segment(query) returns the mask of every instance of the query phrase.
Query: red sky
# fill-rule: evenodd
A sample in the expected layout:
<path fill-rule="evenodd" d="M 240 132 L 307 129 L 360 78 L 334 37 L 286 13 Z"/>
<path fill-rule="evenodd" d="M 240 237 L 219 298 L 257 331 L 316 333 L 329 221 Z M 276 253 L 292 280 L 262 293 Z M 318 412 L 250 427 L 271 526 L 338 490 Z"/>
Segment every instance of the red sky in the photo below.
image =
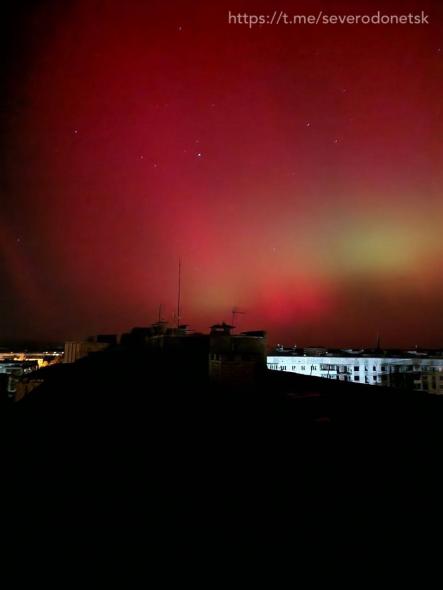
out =
<path fill-rule="evenodd" d="M 443 346 L 443 224 L 443 117 L 443 13 L 439 2 L 381 2 L 378 7 L 386 14 L 428 13 L 430 25 L 244 26 L 227 24 L 228 11 L 270 14 L 277 8 L 292 14 L 375 14 L 373 2 L 217 2 L 81 1 L 20 3 L 5 20 L 7 53 L 1 104 L 2 159 L 0 193 L 0 263 L 1 297 L 0 338 L 70 339 L 100 332 L 122 331 L 154 321 L 161 302 L 167 319 L 174 314 L 178 257 L 183 259 L 183 321 L 200 330 L 220 320 L 230 321 L 234 304 L 246 312 L 240 318 L 240 329 L 268 329 L 270 343 L 344 345 L 374 344 L 379 330 L 385 345 Z"/>

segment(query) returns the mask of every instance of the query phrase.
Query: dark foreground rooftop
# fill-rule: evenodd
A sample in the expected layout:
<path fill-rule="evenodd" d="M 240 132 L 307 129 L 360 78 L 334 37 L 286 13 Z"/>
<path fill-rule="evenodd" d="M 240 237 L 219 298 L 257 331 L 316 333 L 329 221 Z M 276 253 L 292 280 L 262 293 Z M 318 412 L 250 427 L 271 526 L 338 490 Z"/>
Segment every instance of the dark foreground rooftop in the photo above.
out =
<path fill-rule="evenodd" d="M 345 568 L 376 555 L 391 562 L 393 549 L 406 553 L 429 546 L 428 559 L 437 548 L 430 540 L 434 529 L 440 531 L 443 505 L 440 478 L 443 435 L 443 398 L 266 371 L 256 385 L 248 390 L 222 389 L 209 383 L 202 363 L 115 348 L 67 366 L 46 370 L 46 383 L 2 416 L 8 487 L 7 513 L 15 533 L 33 545 L 43 530 L 55 541 L 78 538 L 82 544 L 119 553 L 127 550 L 140 557 L 148 569 L 161 567 L 165 577 L 178 567 L 201 573 L 206 566 L 221 573 L 236 563 L 260 569 L 272 555 L 291 567 L 294 575 L 309 562 L 314 569 Z"/>

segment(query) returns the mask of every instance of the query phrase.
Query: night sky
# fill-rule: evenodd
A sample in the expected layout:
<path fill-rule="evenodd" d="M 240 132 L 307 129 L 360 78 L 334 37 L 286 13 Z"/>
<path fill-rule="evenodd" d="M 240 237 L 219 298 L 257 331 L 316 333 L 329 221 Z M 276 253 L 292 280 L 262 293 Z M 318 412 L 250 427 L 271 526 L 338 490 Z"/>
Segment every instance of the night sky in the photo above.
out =
<path fill-rule="evenodd" d="M 221 320 L 231 321 L 231 307 L 243 309 L 239 329 L 267 329 L 272 344 L 374 345 L 379 331 L 385 346 L 443 346 L 443 123 L 443 12 L 441 0 L 414 2 L 280 2 L 174 2 L 82 0 L 58 2 L 14 2 L 2 10 L 2 52 L 0 202 L 0 340 L 17 338 L 71 339 L 102 332 L 122 331 L 155 321 L 160 302 L 168 320 L 175 310 L 178 258 L 183 258 L 182 321 L 201 331 Z M 333 13 L 354 14 L 429 12 L 431 25 L 244 26 L 227 24 L 227 12 L 269 13 L 276 9 L 293 14 Z"/>

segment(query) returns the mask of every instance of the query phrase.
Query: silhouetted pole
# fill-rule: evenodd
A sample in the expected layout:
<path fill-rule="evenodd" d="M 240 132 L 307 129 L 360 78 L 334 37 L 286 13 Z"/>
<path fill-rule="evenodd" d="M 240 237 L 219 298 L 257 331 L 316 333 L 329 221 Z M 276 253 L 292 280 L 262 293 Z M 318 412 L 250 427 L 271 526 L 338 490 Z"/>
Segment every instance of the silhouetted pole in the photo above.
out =
<path fill-rule="evenodd" d="M 247 312 L 241 311 L 236 307 L 233 307 L 232 310 L 232 326 L 236 327 L 235 326 L 236 320 L 236 316 L 240 314 L 243 315 Z"/>
<path fill-rule="evenodd" d="M 177 328 L 179 328 L 180 324 L 181 303 L 181 258 L 179 258 L 178 273 L 178 288 L 177 309 Z"/>

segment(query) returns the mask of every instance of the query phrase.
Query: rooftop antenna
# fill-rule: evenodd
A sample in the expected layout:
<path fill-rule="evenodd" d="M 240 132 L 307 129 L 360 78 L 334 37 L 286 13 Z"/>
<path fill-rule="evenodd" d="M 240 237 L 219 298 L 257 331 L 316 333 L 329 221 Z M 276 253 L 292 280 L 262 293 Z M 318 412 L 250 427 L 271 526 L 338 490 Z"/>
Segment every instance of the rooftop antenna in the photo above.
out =
<path fill-rule="evenodd" d="M 162 308 L 163 308 L 162 304 L 160 304 L 158 310 L 158 323 L 162 322 Z"/>
<path fill-rule="evenodd" d="M 232 310 L 232 326 L 235 326 L 236 318 L 237 315 L 243 315 L 247 312 L 241 311 L 236 307 L 233 307 Z"/>
<path fill-rule="evenodd" d="M 181 303 L 181 257 L 179 258 L 178 269 L 178 286 L 177 307 L 177 328 L 179 328 L 180 324 Z"/>
<path fill-rule="evenodd" d="M 378 332 L 377 337 L 377 341 L 376 350 L 380 350 L 380 345 L 381 341 L 380 332 Z"/>

